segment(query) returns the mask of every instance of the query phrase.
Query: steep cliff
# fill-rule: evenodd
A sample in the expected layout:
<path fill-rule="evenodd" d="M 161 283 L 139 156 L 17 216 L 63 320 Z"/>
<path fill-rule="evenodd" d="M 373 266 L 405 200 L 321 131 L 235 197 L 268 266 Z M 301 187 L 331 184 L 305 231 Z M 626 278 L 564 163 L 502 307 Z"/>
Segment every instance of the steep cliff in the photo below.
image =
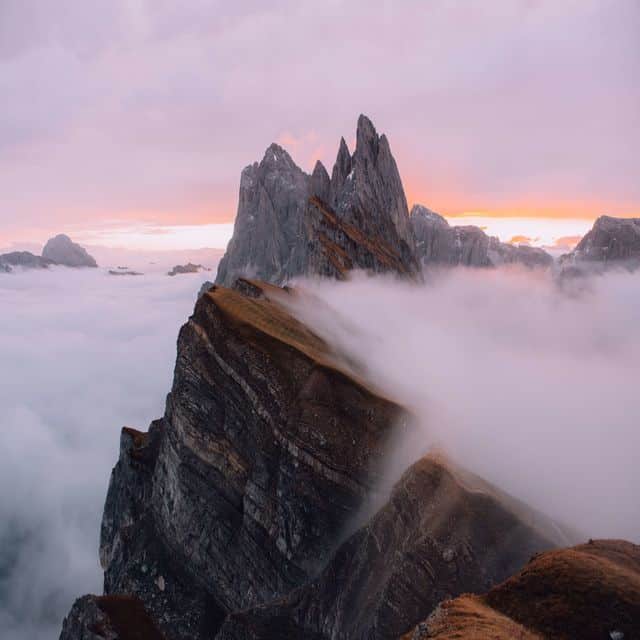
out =
<path fill-rule="evenodd" d="M 310 275 L 341 277 L 353 269 L 409 275 L 418 273 L 406 199 L 398 170 L 386 137 L 378 135 L 369 119 L 361 115 L 358 121 L 355 152 L 351 155 L 343 138 L 341 143 L 331 177 L 319 161 L 310 176 L 300 169 L 285 150 L 274 143 L 268 148 L 261 162 L 245 167 L 241 176 L 238 208 L 233 237 L 219 266 L 216 283 L 229 286 L 241 275 L 281 284 L 297 276 Z"/>
<path fill-rule="evenodd" d="M 506 264 L 521 264 L 528 267 L 550 267 L 553 262 L 552 257 L 540 248 L 513 245 L 500 242 L 497 238 L 488 236 L 477 226 L 451 226 L 443 217 L 421 205 L 414 205 L 411 211 L 410 221 L 415 238 L 417 256 L 424 267 L 443 266 L 495 267 Z"/>
<path fill-rule="evenodd" d="M 243 280 L 236 289 L 214 288 L 199 299 L 192 317 L 180 331 L 174 381 L 163 418 L 153 423 L 148 433 L 123 429 L 120 458 L 112 474 L 104 514 L 101 541 L 101 559 L 105 572 L 105 593 L 136 593 L 169 638 L 210 637 L 226 613 L 259 604 L 284 595 L 320 572 L 376 483 L 377 469 L 393 430 L 401 429 L 405 415 L 399 407 L 372 391 L 330 347 L 287 313 L 277 300 L 292 294 L 278 288 Z"/>
<path fill-rule="evenodd" d="M 288 637 L 313 637 L 335 640 L 355 640 L 396 638 L 430 613 L 440 601 L 465 592 L 481 592 L 518 570 L 532 554 L 564 541 L 548 520 L 473 476 L 455 468 L 438 457 L 430 455 L 415 463 L 396 485 L 389 500 L 372 519 L 345 542 L 319 577 L 278 602 L 233 614 L 227 619 L 218 636 L 218 640 L 283 640 Z M 298 629 L 298 636 L 286 636 L 289 629 Z"/>

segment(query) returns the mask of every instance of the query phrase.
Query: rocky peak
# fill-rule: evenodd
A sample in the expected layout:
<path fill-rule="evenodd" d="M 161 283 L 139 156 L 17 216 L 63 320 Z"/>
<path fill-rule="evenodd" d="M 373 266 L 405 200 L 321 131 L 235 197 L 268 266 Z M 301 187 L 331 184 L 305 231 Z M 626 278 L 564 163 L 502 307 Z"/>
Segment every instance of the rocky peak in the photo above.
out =
<path fill-rule="evenodd" d="M 72 267 L 98 267 L 95 260 L 83 247 L 73 242 L 66 234 L 60 234 L 48 240 L 43 249 L 42 254 L 43 258 L 57 264 Z"/>
<path fill-rule="evenodd" d="M 401 181 L 386 138 L 378 135 L 369 119 L 362 115 L 358 120 L 357 145 L 353 157 L 342 137 L 330 180 L 324 166 L 318 162 L 310 176 L 297 167 L 287 152 L 275 143 L 270 146 L 259 164 L 255 163 L 244 169 L 241 179 L 238 209 L 233 237 L 219 266 L 216 283 L 230 286 L 238 276 L 243 275 L 281 284 L 297 276 L 311 275 L 342 278 L 352 269 L 413 275 L 420 271 L 415 257 L 406 201 Z"/>
<path fill-rule="evenodd" d="M 266 150 L 260 165 L 264 167 L 268 166 L 272 168 L 284 170 L 291 170 L 295 171 L 299 169 L 291 157 L 286 150 L 276 143 L 272 143 Z"/>
<path fill-rule="evenodd" d="M 418 225 L 424 223 L 428 223 L 437 224 L 448 228 L 449 224 L 443 216 L 420 204 L 416 204 L 411 208 L 410 217 L 413 225 Z"/>
<path fill-rule="evenodd" d="M 506 264 L 519 264 L 532 268 L 536 267 L 549 268 L 553 263 L 553 258 L 542 249 L 524 246 L 517 246 L 500 242 L 498 238 L 488 236 L 481 228 L 472 225 L 460 226 L 451 226 L 444 217 L 421 205 L 413 205 L 410 220 L 416 243 L 416 252 L 424 267 L 443 266 L 494 267 Z"/>
<path fill-rule="evenodd" d="M 608 216 L 601 216 L 595 222 L 591 230 L 585 235 L 572 252 L 561 257 L 561 263 L 565 264 L 570 263 L 581 264 L 592 263 L 594 268 L 619 265 L 634 269 L 640 266 L 640 218 L 619 218 Z"/>
<path fill-rule="evenodd" d="M 310 195 L 321 198 L 324 202 L 329 202 L 331 197 L 331 180 L 326 169 L 320 160 L 318 160 L 315 165 L 311 176 L 310 191 Z"/>
<path fill-rule="evenodd" d="M 409 249 L 413 251 L 413 236 L 410 228 L 408 207 L 401 179 L 386 136 L 379 136 L 372 122 L 365 115 L 359 115 L 356 138 L 356 148 L 352 158 L 350 172 L 345 178 L 340 189 L 340 185 L 331 185 L 335 200 L 335 209 L 341 218 L 362 228 L 365 233 L 380 232 L 397 237 L 398 241 L 406 244 Z"/>
<path fill-rule="evenodd" d="M 371 389 L 326 343 L 288 313 L 283 302 L 295 293 L 252 280 L 239 280 L 234 288 L 213 287 L 199 298 L 193 315 L 180 331 L 174 381 L 163 418 L 154 422 L 147 433 L 125 428 L 122 433 L 120 458 L 113 473 L 104 512 L 101 541 L 106 594 L 130 593 L 138 596 L 169 638 L 213 637 L 216 625 L 226 613 L 266 602 L 290 591 L 320 572 L 378 480 L 379 468 L 391 434 L 402 428 L 403 410 Z"/>
<path fill-rule="evenodd" d="M 341 194 L 347 177 L 351 174 L 352 168 L 352 158 L 344 137 L 341 137 L 337 157 L 332 171 L 331 182 L 331 200 L 330 204 L 334 207 L 338 206 L 340 194 Z"/>

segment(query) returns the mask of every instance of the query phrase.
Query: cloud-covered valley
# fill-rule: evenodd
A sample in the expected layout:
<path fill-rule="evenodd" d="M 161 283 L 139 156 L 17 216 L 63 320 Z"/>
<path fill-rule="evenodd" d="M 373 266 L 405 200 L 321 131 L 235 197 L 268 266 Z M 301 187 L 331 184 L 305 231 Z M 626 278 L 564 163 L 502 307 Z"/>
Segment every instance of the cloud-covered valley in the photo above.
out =
<path fill-rule="evenodd" d="M 451 270 L 416 287 L 389 279 L 356 277 L 347 283 L 305 281 L 295 311 L 314 329 L 361 362 L 374 383 L 417 414 L 419 433 L 391 471 L 392 480 L 429 447 L 439 447 L 460 463 L 519 498 L 591 536 L 623 537 L 640 541 L 640 508 L 637 500 L 639 439 L 637 382 L 640 378 L 640 278 L 623 273 L 596 278 L 578 295 L 570 296 L 559 290 L 547 275 L 505 270 L 481 271 Z M 140 278 L 112 278 L 101 271 L 81 272 L 65 269 L 17 274 L 0 278 L 0 408 L 0 636 L 19 640 L 56 638 L 63 617 L 78 594 L 102 591 L 102 581 L 97 552 L 100 521 L 110 470 L 116 460 L 121 425 L 143 428 L 163 411 L 165 395 L 170 388 L 178 329 L 192 311 L 197 289 L 208 274 L 169 278 L 159 271 Z"/>
<path fill-rule="evenodd" d="M 0 278 L 0 408 L 0 636 L 12 640 L 37 640 L 57 637 L 62 619 L 78 594 L 103 590 L 97 551 L 100 521 L 111 467 L 116 462 L 120 428 L 125 424 L 145 429 L 150 420 L 162 414 L 165 395 L 170 388 L 178 329 L 191 312 L 197 291 L 206 274 L 171 278 L 159 273 L 137 278 L 113 278 L 100 271 L 75 271 L 62 268 L 48 272 L 26 272 Z"/>

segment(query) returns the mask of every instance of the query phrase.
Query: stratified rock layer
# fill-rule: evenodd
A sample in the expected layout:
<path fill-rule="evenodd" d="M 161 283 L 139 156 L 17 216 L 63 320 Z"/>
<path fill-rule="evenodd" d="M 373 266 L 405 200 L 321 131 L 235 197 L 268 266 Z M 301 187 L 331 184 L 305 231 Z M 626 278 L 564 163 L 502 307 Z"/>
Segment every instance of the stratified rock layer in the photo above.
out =
<path fill-rule="evenodd" d="M 481 592 L 518 570 L 533 553 L 552 546 L 560 541 L 549 521 L 475 477 L 451 467 L 438 457 L 427 456 L 412 466 L 397 484 L 387 504 L 362 528 L 343 544 L 319 578 L 279 602 L 230 615 L 218 635 L 219 640 L 268 640 L 287 637 L 285 633 L 274 634 L 274 629 L 299 629 L 299 637 L 315 637 L 334 640 L 355 640 L 396 638 L 424 618 L 443 600 L 464 592 Z"/>
<path fill-rule="evenodd" d="M 386 136 L 379 136 L 368 118 L 361 116 L 358 121 L 355 153 L 351 155 L 344 140 L 341 141 L 331 179 L 321 162 L 317 162 L 311 177 L 301 170 L 285 150 L 274 143 L 268 148 L 262 161 L 246 167 L 241 174 L 238 210 L 232 239 L 219 266 L 216 283 L 229 286 L 241 275 L 281 284 L 297 276 L 312 275 L 343 278 L 352 269 L 414 275 L 420 270 L 415 257 L 407 204 L 399 173 Z"/>
<path fill-rule="evenodd" d="M 43 249 L 42 254 L 43 258 L 57 264 L 72 267 L 98 267 L 95 259 L 81 246 L 73 242 L 67 235 L 60 234 L 48 240 Z"/>
<path fill-rule="evenodd" d="M 330 558 L 339 540 L 374 486 L 389 436 L 404 415 L 398 406 L 373 392 L 316 336 L 286 312 L 277 300 L 290 294 L 276 287 L 243 280 L 233 289 L 215 287 L 199 298 L 193 315 L 180 331 L 174 381 L 163 418 L 153 423 L 148 433 L 123 429 L 120 458 L 112 474 L 103 520 L 101 547 L 106 593 L 135 593 L 170 638 L 211 637 L 227 612 L 246 608 L 280 597 L 317 574 Z"/>
<path fill-rule="evenodd" d="M 431 617 L 404 636 L 402 640 L 424 640 L 428 638 L 440 640 L 510 640 L 517 637 L 526 640 L 598 640 L 607 639 L 630 640 L 640 637 L 640 547 L 628 542 L 612 540 L 598 540 L 567 549 L 551 551 L 535 557 L 518 573 L 483 596 L 465 596 L 443 603 Z"/>
<path fill-rule="evenodd" d="M 421 205 L 416 205 L 412 208 L 410 220 L 415 238 L 417 256 L 424 267 L 441 266 L 494 267 L 506 264 L 519 264 L 529 267 L 551 267 L 553 258 L 542 249 L 522 245 L 518 246 L 500 242 L 497 238 L 488 236 L 477 226 L 451 226 L 443 217 Z"/>

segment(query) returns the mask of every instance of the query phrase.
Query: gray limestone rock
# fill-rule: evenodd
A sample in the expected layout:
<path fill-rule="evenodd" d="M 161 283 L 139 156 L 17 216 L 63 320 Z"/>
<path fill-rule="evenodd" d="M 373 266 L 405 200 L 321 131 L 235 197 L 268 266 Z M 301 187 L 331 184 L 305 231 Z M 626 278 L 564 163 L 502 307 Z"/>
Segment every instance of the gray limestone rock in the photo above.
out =
<path fill-rule="evenodd" d="M 271 634 L 274 625 L 299 629 L 299 637 L 317 637 L 326 640 L 376 640 L 397 639 L 432 612 L 441 601 L 463 593 L 484 591 L 519 569 L 532 554 L 565 541 L 550 521 L 474 476 L 451 466 L 437 456 L 427 456 L 413 465 L 398 482 L 389 500 L 369 522 L 350 537 L 335 554 L 331 562 L 317 579 L 272 604 L 230 614 L 216 640 L 271 640 L 288 636 Z"/>
<path fill-rule="evenodd" d="M 18 267 L 26 269 L 41 269 L 48 268 L 53 262 L 42 257 L 27 251 L 16 251 L 0 255 L 0 271 L 10 273 L 14 267 Z"/>
<path fill-rule="evenodd" d="M 319 572 L 328 561 L 344 531 L 377 481 L 377 464 L 382 460 L 388 439 L 404 415 L 398 406 L 377 395 L 344 366 L 327 345 L 287 313 L 277 300 L 294 293 L 244 280 L 234 289 L 215 287 L 199 298 L 194 314 L 180 332 L 174 381 L 163 418 L 153 423 L 148 433 L 123 429 L 120 457 L 111 477 L 102 525 L 101 552 L 106 594 L 131 593 L 140 598 L 163 631 L 171 638 L 210 638 L 226 613 L 266 602 L 284 595 Z"/>
<path fill-rule="evenodd" d="M 44 259 L 48 260 L 56 264 L 72 267 L 98 267 L 95 259 L 89 255 L 85 249 L 72 241 L 67 235 L 60 234 L 48 240 L 43 249 L 42 255 Z"/>
<path fill-rule="evenodd" d="M 229 287 L 238 276 L 254 277 L 269 282 L 282 284 L 298 276 L 321 276 L 344 277 L 348 271 L 355 269 L 414 276 L 420 271 L 415 256 L 406 200 L 398 171 L 385 136 L 378 136 L 371 122 L 363 115 L 358 120 L 356 149 L 352 157 L 342 138 L 331 178 L 322 164 L 318 162 L 311 176 L 303 172 L 282 148 L 274 144 L 268 148 L 262 161 L 245 168 L 241 177 L 239 202 L 233 237 L 219 266 L 216 282 Z"/>
<path fill-rule="evenodd" d="M 525 246 L 516 246 L 501 242 L 496 238 L 488 236 L 477 226 L 451 226 L 443 217 L 421 205 L 415 205 L 412 209 L 410 219 L 415 238 L 417 256 L 424 267 L 439 266 L 495 267 L 506 264 L 521 264 L 531 268 L 538 267 L 547 268 L 553 264 L 553 258 L 542 249 Z"/>
<path fill-rule="evenodd" d="M 172 268 L 166 275 L 173 276 L 181 274 L 186 274 L 197 273 L 203 270 L 208 270 L 203 265 L 191 263 L 190 262 L 184 265 L 177 265 Z"/>
<path fill-rule="evenodd" d="M 584 273 L 597 272 L 612 268 L 625 268 L 632 271 L 640 267 L 640 218 L 618 218 L 607 216 L 601 216 L 595 222 L 591 230 L 585 235 L 572 252 L 561 256 L 559 261 L 562 272 L 572 275 Z"/>

